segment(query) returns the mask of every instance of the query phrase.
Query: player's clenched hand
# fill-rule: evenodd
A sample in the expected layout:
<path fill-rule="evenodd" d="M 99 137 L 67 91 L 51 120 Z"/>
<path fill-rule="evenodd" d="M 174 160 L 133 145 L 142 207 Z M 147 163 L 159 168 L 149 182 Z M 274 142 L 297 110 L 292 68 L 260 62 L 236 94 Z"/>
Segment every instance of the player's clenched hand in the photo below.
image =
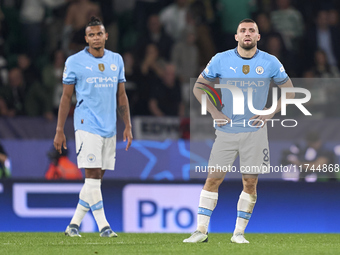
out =
<path fill-rule="evenodd" d="M 132 134 L 131 127 L 126 127 L 123 133 L 123 141 L 125 142 L 127 138 L 128 142 L 126 147 L 126 151 L 128 151 L 128 150 L 131 145 L 133 137 Z"/>
<path fill-rule="evenodd" d="M 250 118 L 250 120 L 254 120 L 252 124 L 252 126 L 260 127 L 264 127 L 268 120 L 274 118 L 272 117 L 276 114 L 274 113 L 267 115 L 254 115 L 254 116 Z M 268 108 L 264 108 L 265 111 Z"/>
<path fill-rule="evenodd" d="M 230 123 L 230 118 L 229 118 L 220 111 L 217 111 L 217 110 L 211 114 L 213 119 L 214 119 L 216 124 L 220 127 L 226 125 L 228 123 Z"/>
<path fill-rule="evenodd" d="M 61 154 L 62 152 L 62 147 L 63 145 L 64 149 L 67 149 L 66 143 L 66 139 L 65 135 L 63 131 L 57 131 L 54 139 L 54 146 L 57 151 Z"/>

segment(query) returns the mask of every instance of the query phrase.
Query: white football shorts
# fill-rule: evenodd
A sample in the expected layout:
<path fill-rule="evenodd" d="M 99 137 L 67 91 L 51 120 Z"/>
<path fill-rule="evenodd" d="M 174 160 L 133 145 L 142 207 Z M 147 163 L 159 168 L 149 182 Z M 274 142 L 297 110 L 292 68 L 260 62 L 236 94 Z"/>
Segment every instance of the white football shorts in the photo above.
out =
<path fill-rule="evenodd" d="M 77 130 L 75 133 L 76 151 L 78 168 L 100 168 L 103 170 L 114 170 L 115 165 L 116 149 L 116 136 L 108 138 L 104 138 L 99 135 L 91 133 L 81 130 Z"/>
<path fill-rule="evenodd" d="M 239 172 L 243 174 L 258 174 L 269 173 L 270 167 L 270 162 L 267 129 L 267 125 L 254 132 L 236 133 L 227 133 L 222 131 L 216 130 L 216 138 L 212 148 L 208 165 L 213 171 L 209 170 L 210 174 L 209 175 L 210 178 L 224 178 L 226 172 L 230 171 L 237 156 L 240 158 L 240 167 Z"/>

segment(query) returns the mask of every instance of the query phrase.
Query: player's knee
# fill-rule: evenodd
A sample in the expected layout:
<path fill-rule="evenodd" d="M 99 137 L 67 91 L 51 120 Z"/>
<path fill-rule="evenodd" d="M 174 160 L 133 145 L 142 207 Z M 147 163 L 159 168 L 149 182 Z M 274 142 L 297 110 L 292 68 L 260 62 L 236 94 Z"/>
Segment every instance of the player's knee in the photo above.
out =
<path fill-rule="evenodd" d="M 102 170 L 99 168 L 93 168 L 89 169 L 85 169 L 85 178 L 97 179 L 101 179 L 102 177 Z"/>
<path fill-rule="evenodd" d="M 223 178 L 207 178 L 206 182 L 204 186 L 204 190 L 210 191 L 213 192 L 217 192 L 220 185 L 223 182 Z"/>
<path fill-rule="evenodd" d="M 249 194 L 254 194 L 256 193 L 257 179 L 258 178 L 244 178 L 243 181 L 244 191 Z"/>

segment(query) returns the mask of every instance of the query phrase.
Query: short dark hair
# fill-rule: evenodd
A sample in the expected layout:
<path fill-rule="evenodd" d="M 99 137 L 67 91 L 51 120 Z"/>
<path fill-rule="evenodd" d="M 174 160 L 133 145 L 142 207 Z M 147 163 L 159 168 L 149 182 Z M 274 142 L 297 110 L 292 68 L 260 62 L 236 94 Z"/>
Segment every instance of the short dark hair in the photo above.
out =
<path fill-rule="evenodd" d="M 239 25 L 243 23 L 255 23 L 255 24 L 257 23 L 253 20 L 249 18 L 248 18 L 241 20 L 239 23 Z"/>
<path fill-rule="evenodd" d="M 87 27 L 92 26 L 97 26 L 102 25 L 104 26 L 102 22 L 98 17 L 92 16 L 90 19 L 90 20 L 86 26 L 85 31 Z"/>
<path fill-rule="evenodd" d="M 243 23 L 252 23 L 256 24 L 256 25 L 258 29 L 258 33 L 259 31 L 259 29 L 256 22 L 253 20 L 249 18 L 247 18 L 242 20 L 241 20 L 238 25 L 237 29 L 238 29 L 239 25 Z M 237 30 L 235 31 L 237 32 Z"/>

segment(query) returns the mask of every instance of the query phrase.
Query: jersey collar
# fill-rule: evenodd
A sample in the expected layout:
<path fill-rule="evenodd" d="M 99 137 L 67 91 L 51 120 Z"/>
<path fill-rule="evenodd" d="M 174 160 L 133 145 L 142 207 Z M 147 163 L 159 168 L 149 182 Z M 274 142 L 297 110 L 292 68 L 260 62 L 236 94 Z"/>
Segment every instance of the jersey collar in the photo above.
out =
<path fill-rule="evenodd" d="M 258 55 L 259 51 L 259 49 L 257 49 L 255 53 L 251 58 L 247 58 L 243 57 L 238 53 L 237 48 L 237 46 L 234 50 L 235 54 L 239 57 L 245 60 L 249 60 L 256 57 Z"/>
<path fill-rule="evenodd" d="M 90 53 L 88 49 L 89 49 L 89 46 L 86 46 L 84 49 L 85 53 L 93 57 L 98 59 L 101 58 L 105 57 L 106 53 L 106 49 L 104 49 L 104 55 L 101 57 L 95 57 Z"/>

